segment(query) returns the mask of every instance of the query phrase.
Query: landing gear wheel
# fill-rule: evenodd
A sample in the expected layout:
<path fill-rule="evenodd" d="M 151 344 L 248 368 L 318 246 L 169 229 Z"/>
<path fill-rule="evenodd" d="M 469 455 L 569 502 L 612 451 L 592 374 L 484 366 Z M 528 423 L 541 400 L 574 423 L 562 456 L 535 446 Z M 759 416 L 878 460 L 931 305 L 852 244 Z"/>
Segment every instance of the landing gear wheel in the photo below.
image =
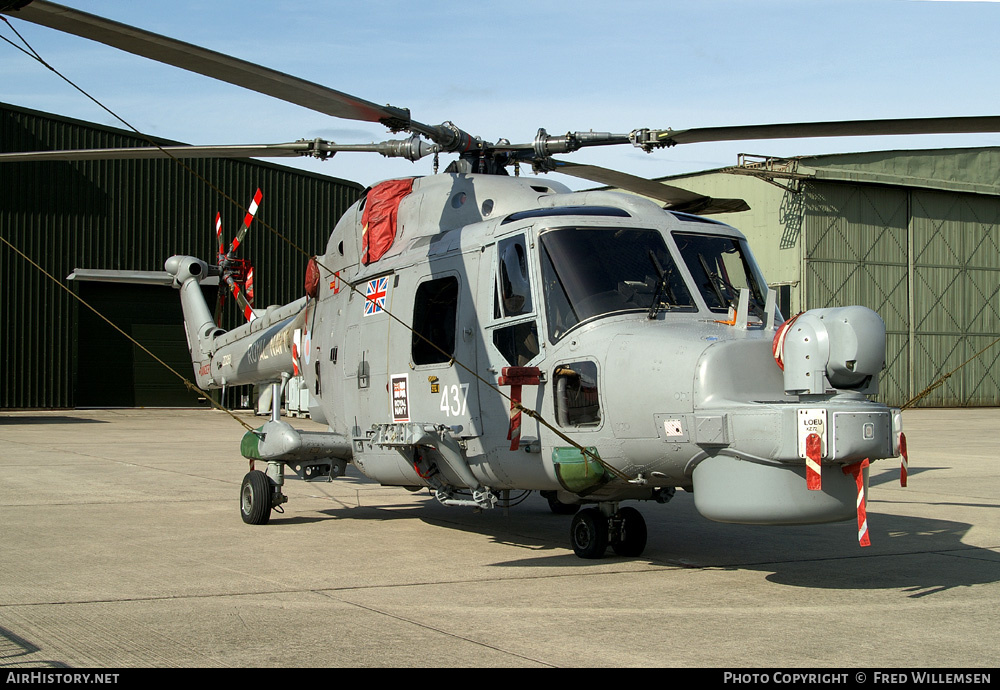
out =
<path fill-rule="evenodd" d="M 603 557 L 605 551 L 608 545 L 609 537 L 608 518 L 596 508 L 588 508 L 579 511 L 573 518 L 571 526 L 571 541 L 575 553 L 579 558 L 595 559 Z"/>
<path fill-rule="evenodd" d="M 619 510 L 616 516 L 618 527 L 617 532 L 611 540 L 611 545 L 616 554 L 627 557 L 638 557 L 643 551 L 647 541 L 647 528 L 643 517 L 639 511 L 630 507 L 626 507 Z"/>
<path fill-rule="evenodd" d="M 272 481 L 265 473 L 258 470 L 252 470 L 246 474 L 242 482 L 240 494 L 241 517 L 246 524 L 263 525 L 268 523 L 272 507 L 272 496 L 274 492 L 274 485 Z"/>
<path fill-rule="evenodd" d="M 555 492 L 544 492 L 543 495 L 547 500 L 551 511 L 556 514 L 561 515 L 574 515 L 579 509 L 579 505 L 575 504 L 569 504 L 559 501 Z"/>

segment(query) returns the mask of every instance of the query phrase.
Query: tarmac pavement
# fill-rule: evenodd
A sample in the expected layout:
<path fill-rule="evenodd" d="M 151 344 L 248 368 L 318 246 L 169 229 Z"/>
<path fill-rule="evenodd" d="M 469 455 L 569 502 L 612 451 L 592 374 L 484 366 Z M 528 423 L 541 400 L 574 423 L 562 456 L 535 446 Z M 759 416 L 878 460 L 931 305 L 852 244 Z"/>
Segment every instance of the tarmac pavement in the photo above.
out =
<path fill-rule="evenodd" d="M 1000 623 L 1000 470 L 996 461 L 1000 408 L 908 411 L 903 414 L 910 459 L 909 488 L 900 488 L 898 461 L 879 461 L 872 466 L 868 510 L 872 546 L 858 547 L 855 522 L 803 527 L 755 527 L 712 523 L 697 514 L 690 495 L 680 491 L 670 504 L 638 503 L 648 523 L 649 543 L 641 558 L 577 559 L 569 546 L 570 517 L 553 515 L 537 494 L 506 512 L 443 507 L 428 494 L 378 486 L 349 468 L 347 477 L 326 484 L 287 480 L 285 515 L 274 514 L 268 526 L 246 526 L 239 517 L 238 491 L 248 463 L 238 453 L 243 427 L 221 413 L 207 410 L 74 410 L 0 413 L 0 668 L 9 669 L 169 667 L 610 667 L 833 668 L 992 667 L 997 664 Z M 301 428 L 319 428 L 308 420 L 292 420 Z"/>

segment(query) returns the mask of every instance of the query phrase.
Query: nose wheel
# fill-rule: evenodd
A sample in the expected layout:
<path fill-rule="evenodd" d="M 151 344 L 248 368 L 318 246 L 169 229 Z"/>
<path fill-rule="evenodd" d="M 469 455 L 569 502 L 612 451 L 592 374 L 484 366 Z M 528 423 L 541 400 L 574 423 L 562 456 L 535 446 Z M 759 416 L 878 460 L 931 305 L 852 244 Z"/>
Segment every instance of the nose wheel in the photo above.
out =
<path fill-rule="evenodd" d="M 594 559 L 602 558 L 609 544 L 615 553 L 624 557 L 638 557 L 643 551 L 647 541 L 647 530 L 645 521 L 640 512 L 633 508 L 627 507 L 616 511 L 609 516 L 601 508 L 586 508 L 576 513 L 571 524 L 571 542 L 575 553 L 579 558 Z"/>
<path fill-rule="evenodd" d="M 240 497 L 241 517 L 246 524 L 263 525 L 268 523 L 272 508 L 272 497 L 275 491 L 275 484 L 265 473 L 258 470 L 252 470 L 246 474 L 241 484 Z"/>

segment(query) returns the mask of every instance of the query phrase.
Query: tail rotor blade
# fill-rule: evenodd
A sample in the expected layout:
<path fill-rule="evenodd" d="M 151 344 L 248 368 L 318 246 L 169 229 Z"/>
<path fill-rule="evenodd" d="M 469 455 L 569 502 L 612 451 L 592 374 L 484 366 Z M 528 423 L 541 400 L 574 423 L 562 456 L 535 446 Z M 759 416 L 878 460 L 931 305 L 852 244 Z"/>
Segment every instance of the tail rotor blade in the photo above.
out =
<path fill-rule="evenodd" d="M 222 232 L 221 213 L 217 213 L 215 221 L 215 225 L 217 240 L 219 248 L 218 257 L 218 262 L 221 264 L 225 257 L 225 245 L 222 239 Z"/>
<path fill-rule="evenodd" d="M 228 252 L 222 239 L 221 214 L 216 215 L 216 232 L 219 245 L 219 268 L 226 285 L 221 284 L 215 317 L 217 325 L 221 325 L 224 304 L 227 291 L 231 292 L 247 320 L 252 322 L 256 317 L 252 308 L 253 296 L 253 268 L 247 260 L 236 259 L 236 253 L 243 240 L 255 216 L 262 198 L 262 191 L 258 188 L 244 217 L 243 225 L 232 242 Z M 241 283 L 245 284 L 250 299 L 240 289 Z"/>
<path fill-rule="evenodd" d="M 244 286 L 247 299 L 251 306 L 254 304 L 254 269 L 251 264 L 247 269 L 245 282 Z"/>
<path fill-rule="evenodd" d="M 252 306 L 244 295 L 239 286 L 231 276 L 227 276 L 226 280 L 232 292 L 234 298 L 239 305 L 247 321 L 251 322 L 257 318 Z"/>
<path fill-rule="evenodd" d="M 230 257 L 238 248 L 242 242 L 254 218 L 262 198 L 262 191 L 258 188 L 255 193 L 251 203 L 244 218 L 243 225 L 234 239 L 230 251 Z"/>
<path fill-rule="evenodd" d="M 215 223 L 216 238 L 218 246 L 218 251 L 217 260 L 221 268 L 226 256 L 225 247 L 225 243 L 222 238 L 222 231 L 221 212 L 217 212 Z M 226 288 L 220 281 L 216 303 L 214 318 L 216 325 L 221 327 Z"/>

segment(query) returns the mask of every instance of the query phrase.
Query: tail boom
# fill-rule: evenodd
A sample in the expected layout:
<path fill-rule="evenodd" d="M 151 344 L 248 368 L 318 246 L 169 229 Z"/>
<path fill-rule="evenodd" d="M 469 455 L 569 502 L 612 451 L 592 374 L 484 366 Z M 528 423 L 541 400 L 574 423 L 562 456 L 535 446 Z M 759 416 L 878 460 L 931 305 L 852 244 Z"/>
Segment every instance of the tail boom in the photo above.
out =
<path fill-rule="evenodd" d="M 304 327 L 306 296 L 285 306 L 269 308 L 263 315 L 231 331 L 224 331 L 217 326 L 199 285 L 199 280 L 210 271 L 206 262 L 191 256 L 173 256 L 165 262 L 165 269 L 173 278 L 173 286 L 179 289 L 189 352 L 198 386 L 207 389 L 252 383 L 280 381 L 284 375 L 290 376 L 294 374 L 296 354 L 293 350 L 295 331 Z"/>

